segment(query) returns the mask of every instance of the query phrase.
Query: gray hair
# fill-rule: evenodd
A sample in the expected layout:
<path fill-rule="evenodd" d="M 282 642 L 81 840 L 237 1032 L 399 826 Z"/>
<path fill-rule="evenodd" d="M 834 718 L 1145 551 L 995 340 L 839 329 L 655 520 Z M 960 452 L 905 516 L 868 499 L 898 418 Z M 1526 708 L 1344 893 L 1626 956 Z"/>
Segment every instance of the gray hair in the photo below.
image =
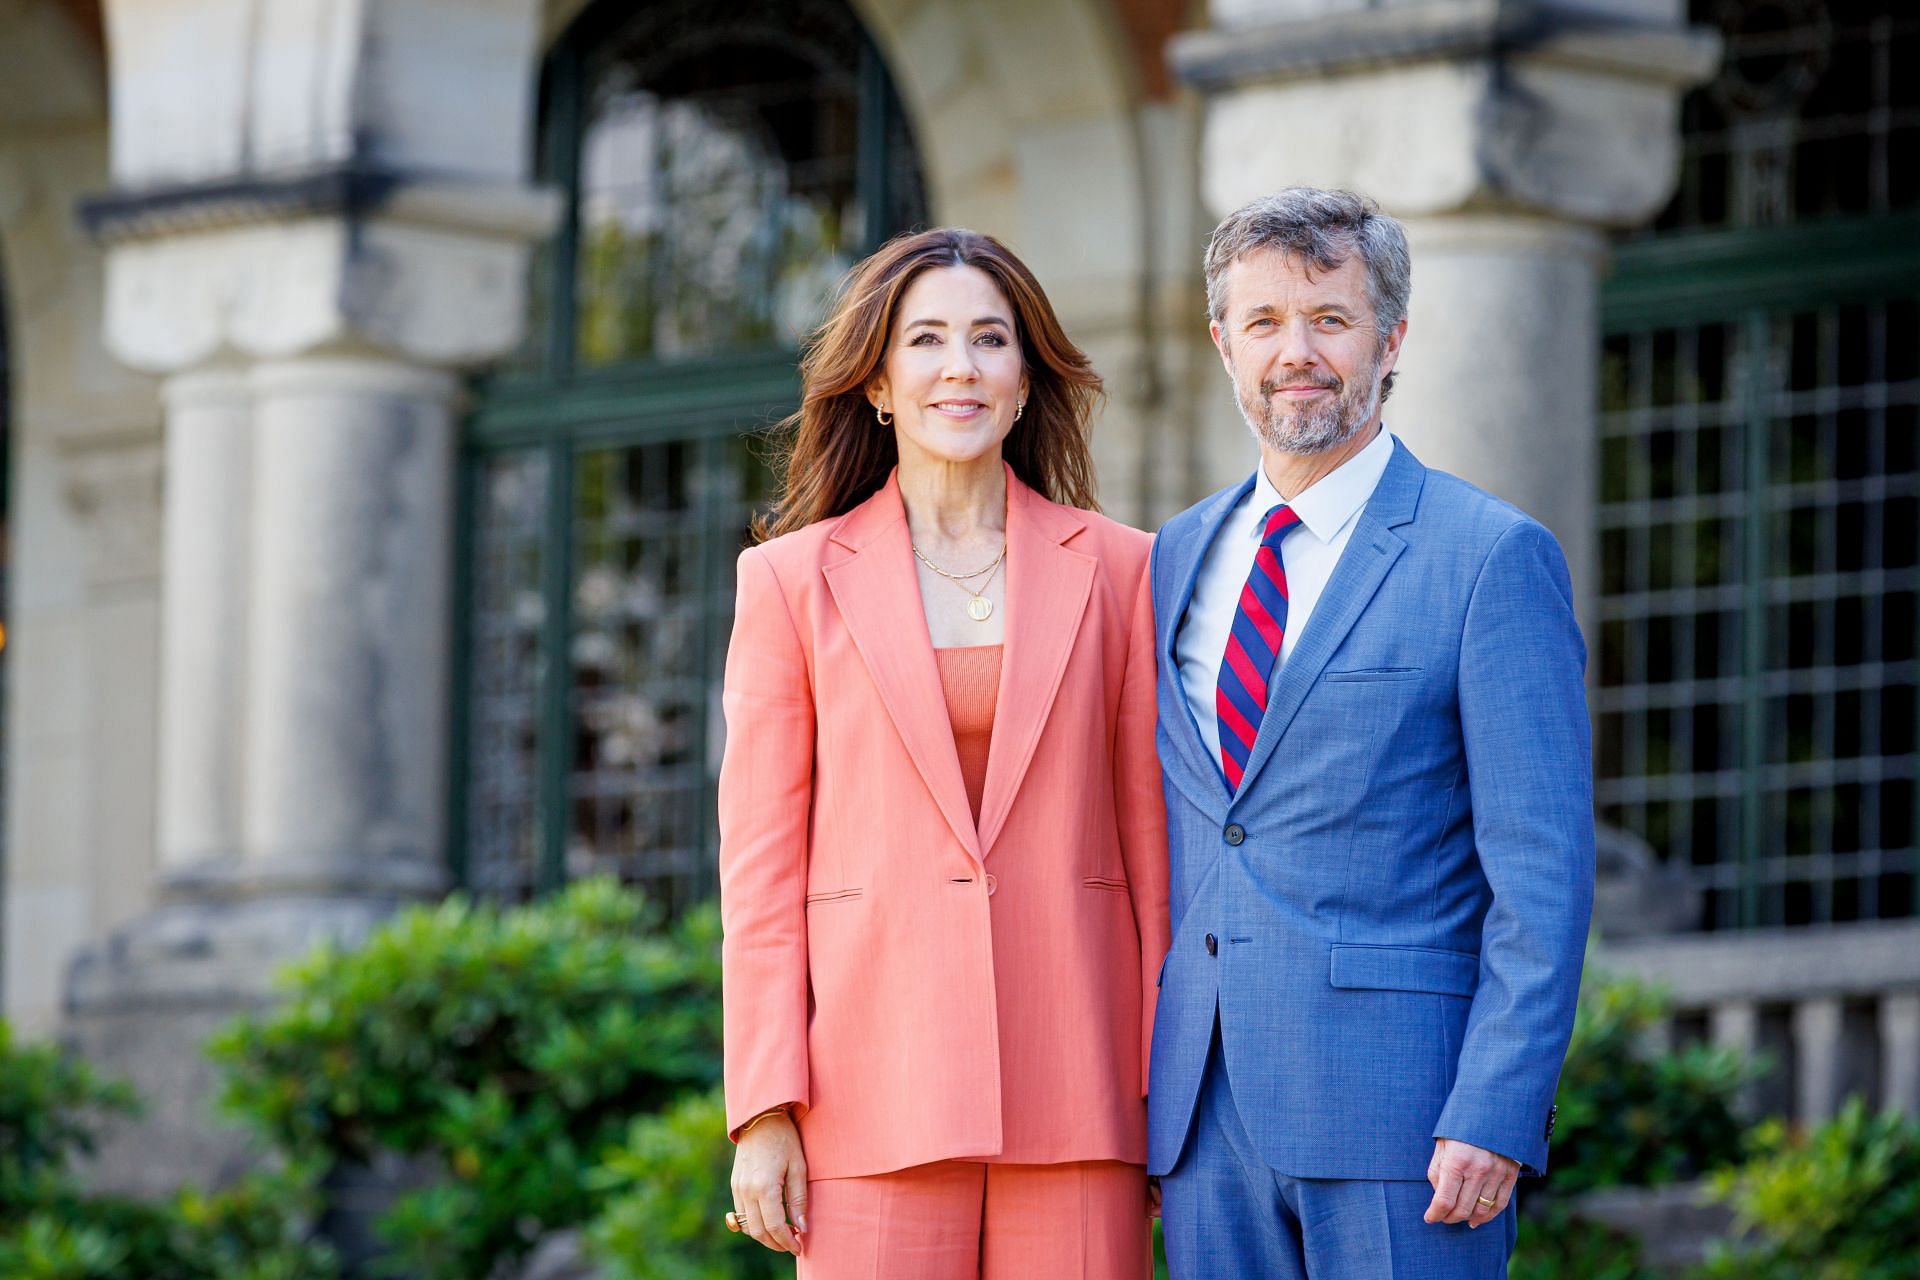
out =
<path fill-rule="evenodd" d="M 1383 341 L 1407 315 L 1411 283 L 1410 253 L 1404 229 L 1397 220 L 1380 212 L 1376 202 L 1349 191 L 1296 186 L 1252 201 L 1226 217 L 1214 230 L 1205 253 L 1204 264 L 1209 316 L 1216 325 L 1224 320 L 1226 307 L 1226 275 L 1231 264 L 1258 250 L 1279 249 L 1322 271 L 1336 270 L 1356 251 L 1365 267 L 1367 291 L 1377 333 Z"/>

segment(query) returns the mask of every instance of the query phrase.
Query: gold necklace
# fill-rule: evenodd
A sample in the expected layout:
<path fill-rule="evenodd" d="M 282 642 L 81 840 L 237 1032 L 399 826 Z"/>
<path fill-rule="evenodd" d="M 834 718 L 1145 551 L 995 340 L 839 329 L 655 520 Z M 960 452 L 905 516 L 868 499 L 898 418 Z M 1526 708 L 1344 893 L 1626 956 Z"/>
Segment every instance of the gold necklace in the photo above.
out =
<path fill-rule="evenodd" d="M 951 581 L 970 597 L 966 607 L 969 618 L 977 622 L 985 622 L 991 618 L 995 605 L 985 595 L 1006 555 L 1007 549 L 1005 543 L 992 563 L 984 568 L 967 574 L 957 574 L 944 570 L 926 558 L 910 540 L 910 545 L 918 559 L 939 575 Z M 988 575 L 977 591 L 966 584 L 966 579 L 977 577 L 982 574 Z"/>
<path fill-rule="evenodd" d="M 928 559 L 910 539 L 910 546 L 918 559 L 937 574 L 955 581 L 962 581 L 976 577 L 998 567 L 1006 553 L 1007 547 L 1004 541 L 1001 551 L 989 565 L 977 570 L 966 573 L 956 573 L 945 570 Z"/>

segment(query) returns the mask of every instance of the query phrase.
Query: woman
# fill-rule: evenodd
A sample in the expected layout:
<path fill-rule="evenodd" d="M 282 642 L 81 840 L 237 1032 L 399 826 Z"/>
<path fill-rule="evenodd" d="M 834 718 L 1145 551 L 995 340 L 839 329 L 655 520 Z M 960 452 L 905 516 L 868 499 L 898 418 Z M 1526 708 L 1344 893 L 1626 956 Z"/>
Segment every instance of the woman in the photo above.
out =
<path fill-rule="evenodd" d="M 801 1277 L 1120 1277 L 1149 1275 L 1143 1096 L 1155 980 L 1168 938 L 1164 817 L 1154 742 L 1154 666 L 1147 535 L 1096 515 L 1086 429 L 1100 381 L 1064 333 L 1032 273 L 992 238 L 940 228 L 894 240 L 858 267 L 803 361 L 804 396 L 768 541 L 743 553 L 724 699 L 729 736 L 719 785 L 728 1122 L 737 1144 L 730 1220 L 768 1247 L 798 1253 Z"/>

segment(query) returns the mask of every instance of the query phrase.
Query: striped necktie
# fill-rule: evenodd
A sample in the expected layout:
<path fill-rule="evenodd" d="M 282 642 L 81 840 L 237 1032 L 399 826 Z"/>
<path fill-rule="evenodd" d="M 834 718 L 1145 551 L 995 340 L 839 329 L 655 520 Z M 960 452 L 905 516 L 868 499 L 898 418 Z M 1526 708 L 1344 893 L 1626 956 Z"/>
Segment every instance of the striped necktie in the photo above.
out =
<path fill-rule="evenodd" d="M 1229 790 L 1237 792 L 1266 709 L 1270 678 L 1284 642 L 1288 605 L 1288 586 L 1279 546 L 1287 533 L 1300 524 L 1300 518 L 1285 504 L 1274 507 L 1264 519 L 1261 543 L 1239 601 L 1217 680 L 1216 700 L 1221 764 Z"/>

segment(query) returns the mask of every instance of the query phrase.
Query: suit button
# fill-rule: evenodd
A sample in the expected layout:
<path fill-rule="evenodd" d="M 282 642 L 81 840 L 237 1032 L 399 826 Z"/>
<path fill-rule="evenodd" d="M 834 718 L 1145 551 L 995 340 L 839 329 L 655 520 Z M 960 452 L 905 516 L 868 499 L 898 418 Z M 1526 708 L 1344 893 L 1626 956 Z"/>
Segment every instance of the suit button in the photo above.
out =
<path fill-rule="evenodd" d="M 1205 937 L 1205 946 L 1209 955 L 1217 955 L 1217 940 L 1213 934 L 1209 933 Z"/>
<path fill-rule="evenodd" d="M 1225 829 L 1223 834 L 1227 843 L 1232 846 L 1239 846 L 1245 840 L 1245 832 L 1241 824 L 1229 824 Z"/>
<path fill-rule="evenodd" d="M 985 878 L 986 887 L 988 896 L 992 896 L 997 888 L 997 877 L 993 874 L 989 873 Z"/>

